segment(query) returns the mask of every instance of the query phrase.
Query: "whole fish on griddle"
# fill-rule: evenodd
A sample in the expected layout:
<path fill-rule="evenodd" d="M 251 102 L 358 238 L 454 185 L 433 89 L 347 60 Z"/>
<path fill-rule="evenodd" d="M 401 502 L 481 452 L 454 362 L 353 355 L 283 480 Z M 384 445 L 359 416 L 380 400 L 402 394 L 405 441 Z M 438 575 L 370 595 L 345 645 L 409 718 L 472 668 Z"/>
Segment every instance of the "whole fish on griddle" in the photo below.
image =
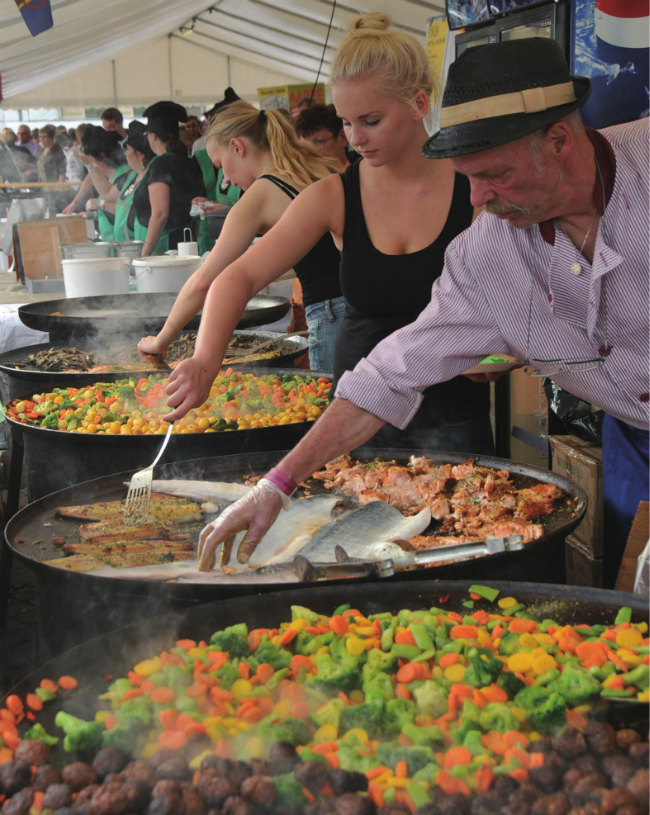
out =
<path fill-rule="evenodd" d="M 233 503 L 250 491 L 251 487 L 238 483 L 192 480 L 153 480 L 152 485 L 152 492 L 165 494 L 198 502 L 212 502 L 216 504 Z"/>

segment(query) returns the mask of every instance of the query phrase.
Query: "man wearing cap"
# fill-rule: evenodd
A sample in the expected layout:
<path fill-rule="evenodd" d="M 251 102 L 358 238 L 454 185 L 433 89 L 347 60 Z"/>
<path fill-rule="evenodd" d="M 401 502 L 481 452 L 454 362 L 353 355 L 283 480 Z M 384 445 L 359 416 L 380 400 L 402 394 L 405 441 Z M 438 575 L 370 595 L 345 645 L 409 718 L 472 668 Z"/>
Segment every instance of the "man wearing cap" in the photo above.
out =
<path fill-rule="evenodd" d="M 432 300 L 415 322 L 389 336 L 339 382 L 334 402 L 306 437 L 246 497 L 230 507 L 202 535 L 200 567 L 209 566 L 215 546 L 237 530 L 250 528 L 237 558 L 244 563 L 295 487 L 321 465 L 367 441 L 386 422 L 404 429 L 418 410 L 424 388 L 464 373 L 490 354 L 507 354 L 527 366 L 530 373 L 551 376 L 561 387 L 604 410 L 603 457 L 605 480 L 605 583 L 613 587 L 630 525 L 640 500 L 648 500 L 648 404 L 650 399 L 648 347 L 648 126 L 642 120 L 601 131 L 584 130 L 577 110 L 589 96 L 590 80 L 570 75 L 560 47 L 552 41 L 536 37 L 468 49 L 450 68 L 442 105 L 440 130 L 424 145 L 425 156 L 451 159 L 456 170 L 469 176 L 474 206 L 486 209 L 471 226 L 448 246 L 443 274 L 433 287 Z"/>

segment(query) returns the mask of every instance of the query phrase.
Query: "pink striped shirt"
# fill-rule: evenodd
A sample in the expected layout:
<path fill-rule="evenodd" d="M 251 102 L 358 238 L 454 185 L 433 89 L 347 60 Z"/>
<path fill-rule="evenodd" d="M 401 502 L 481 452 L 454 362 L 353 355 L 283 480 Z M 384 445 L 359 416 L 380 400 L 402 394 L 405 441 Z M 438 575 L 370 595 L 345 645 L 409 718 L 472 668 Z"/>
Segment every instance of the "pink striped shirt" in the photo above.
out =
<path fill-rule="evenodd" d="M 609 354 L 601 368 L 552 376 L 562 388 L 632 425 L 647 430 L 650 395 L 649 370 L 649 168 L 648 119 L 600 130 L 612 149 L 616 162 L 613 188 L 598 229 L 592 265 L 581 257 L 582 274 L 574 277 L 569 270 L 577 250 L 562 230 L 556 230 L 553 242 L 544 239 L 537 225 L 522 231 L 485 212 L 448 246 L 443 274 L 433 285 L 431 301 L 415 322 L 393 333 L 341 378 L 336 394 L 398 427 L 405 428 L 419 408 L 425 387 L 457 376 L 490 354 L 504 353 L 525 360 L 533 237 L 536 242 L 530 361 L 555 359 L 570 360 L 598 358 L 604 342 L 603 276 L 607 275 L 607 313 Z"/>

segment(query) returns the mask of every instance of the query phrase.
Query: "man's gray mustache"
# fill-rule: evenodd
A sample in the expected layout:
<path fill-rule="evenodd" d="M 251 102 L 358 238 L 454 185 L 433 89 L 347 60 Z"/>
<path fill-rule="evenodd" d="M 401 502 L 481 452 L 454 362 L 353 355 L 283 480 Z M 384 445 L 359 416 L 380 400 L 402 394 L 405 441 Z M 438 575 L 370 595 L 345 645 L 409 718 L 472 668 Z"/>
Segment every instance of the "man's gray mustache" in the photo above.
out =
<path fill-rule="evenodd" d="M 526 215 L 531 215 L 531 210 L 513 203 L 503 204 L 498 204 L 491 202 L 485 203 L 485 209 L 488 213 L 496 215 L 506 215 L 512 213 L 518 213 Z"/>

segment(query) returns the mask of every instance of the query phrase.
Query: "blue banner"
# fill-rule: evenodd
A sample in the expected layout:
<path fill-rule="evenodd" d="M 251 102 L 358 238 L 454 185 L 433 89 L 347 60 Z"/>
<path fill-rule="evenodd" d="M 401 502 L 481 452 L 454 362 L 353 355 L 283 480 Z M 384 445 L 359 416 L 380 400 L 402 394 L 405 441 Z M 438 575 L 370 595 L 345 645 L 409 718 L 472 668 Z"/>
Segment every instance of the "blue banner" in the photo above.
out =
<path fill-rule="evenodd" d="M 36 36 L 42 32 L 53 27 L 53 21 L 50 0 L 14 0 L 32 36 Z"/>

